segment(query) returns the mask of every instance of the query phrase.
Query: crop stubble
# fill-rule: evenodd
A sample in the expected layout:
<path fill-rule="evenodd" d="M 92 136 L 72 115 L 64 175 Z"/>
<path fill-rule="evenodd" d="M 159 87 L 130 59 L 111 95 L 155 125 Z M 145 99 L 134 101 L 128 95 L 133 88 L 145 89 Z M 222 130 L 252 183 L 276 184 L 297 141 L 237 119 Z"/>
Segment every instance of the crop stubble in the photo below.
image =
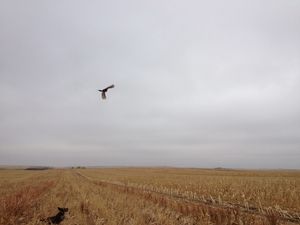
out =
<path fill-rule="evenodd" d="M 1 170 L 0 189 L 1 199 L 0 218 L 0 224 L 43 224 L 37 220 L 57 213 L 57 206 L 70 208 L 66 218 L 61 224 L 178 224 L 299 224 L 300 200 L 300 173 L 288 171 L 248 171 L 188 169 L 170 168 L 103 168 L 99 169 L 74 169 L 38 171 L 20 171 L 14 173 L 10 170 Z"/>

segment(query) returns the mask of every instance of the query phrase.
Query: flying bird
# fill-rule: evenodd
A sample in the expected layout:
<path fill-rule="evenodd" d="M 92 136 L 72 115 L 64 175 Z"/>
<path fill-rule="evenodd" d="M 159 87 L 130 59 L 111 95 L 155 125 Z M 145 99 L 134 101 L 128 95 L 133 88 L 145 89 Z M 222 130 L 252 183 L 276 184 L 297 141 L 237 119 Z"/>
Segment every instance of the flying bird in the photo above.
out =
<path fill-rule="evenodd" d="M 114 84 L 111 85 L 102 90 L 97 90 L 101 92 L 102 92 L 102 99 L 106 99 L 105 91 L 106 92 L 109 90 L 107 89 L 114 88 Z"/>

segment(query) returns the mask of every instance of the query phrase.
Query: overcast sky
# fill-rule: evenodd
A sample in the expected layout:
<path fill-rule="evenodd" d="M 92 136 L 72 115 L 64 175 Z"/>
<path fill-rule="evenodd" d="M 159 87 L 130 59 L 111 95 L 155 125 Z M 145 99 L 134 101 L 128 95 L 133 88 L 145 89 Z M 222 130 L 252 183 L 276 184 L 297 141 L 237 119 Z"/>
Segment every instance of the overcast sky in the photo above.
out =
<path fill-rule="evenodd" d="M 0 144 L 0 165 L 87 166 L 169 166 L 184 167 L 273 168 L 300 169 L 300 0 L 284 1 L 251 0 L 247 1 L 149 1 L 8 1 L 0 0 L 0 7 Z M 115 83 L 115 88 L 108 91 L 106 100 L 101 100 L 101 93 L 97 91 Z"/>

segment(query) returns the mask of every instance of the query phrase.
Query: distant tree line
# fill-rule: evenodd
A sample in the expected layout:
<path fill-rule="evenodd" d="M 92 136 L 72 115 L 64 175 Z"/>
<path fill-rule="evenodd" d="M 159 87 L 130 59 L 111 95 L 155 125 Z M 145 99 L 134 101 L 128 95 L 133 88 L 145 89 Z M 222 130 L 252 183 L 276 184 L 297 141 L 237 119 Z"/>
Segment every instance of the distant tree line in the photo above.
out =
<path fill-rule="evenodd" d="M 213 169 L 218 170 L 233 170 L 229 168 L 217 167 Z"/>
<path fill-rule="evenodd" d="M 71 167 L 71 169 L 85 169 L 87 168 L 82 166 L 79 166 L 75 167 Z"/>
<path fill-rule="evenodd" d="M 53 167 L 39 166 L 35 166 L 37 167 L 29 167 L 24 170 L 44 170 L 53 169 Z"/>

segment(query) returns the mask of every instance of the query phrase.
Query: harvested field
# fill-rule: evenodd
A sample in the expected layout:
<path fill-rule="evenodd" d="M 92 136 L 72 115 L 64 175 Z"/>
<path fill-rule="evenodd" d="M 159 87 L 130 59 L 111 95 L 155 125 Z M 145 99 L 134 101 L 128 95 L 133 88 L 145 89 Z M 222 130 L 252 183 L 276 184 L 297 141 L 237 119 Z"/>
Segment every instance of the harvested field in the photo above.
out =
<path fill-rule="evenodd" d="M 102 168 L 100 169 L 71 169 L 34 171 L 22 170 L 0 170 L 0 224 L 46 224 L 38 220 L 57 214 L 57 207 L 65 207 L 69 208 L 62 225 L 89 224 L 172 224 L 253 224 L 261 225 L 266 224 L 300 224 L 300 171 L 261 171 L 215 170 L 172 168 Z"/>

